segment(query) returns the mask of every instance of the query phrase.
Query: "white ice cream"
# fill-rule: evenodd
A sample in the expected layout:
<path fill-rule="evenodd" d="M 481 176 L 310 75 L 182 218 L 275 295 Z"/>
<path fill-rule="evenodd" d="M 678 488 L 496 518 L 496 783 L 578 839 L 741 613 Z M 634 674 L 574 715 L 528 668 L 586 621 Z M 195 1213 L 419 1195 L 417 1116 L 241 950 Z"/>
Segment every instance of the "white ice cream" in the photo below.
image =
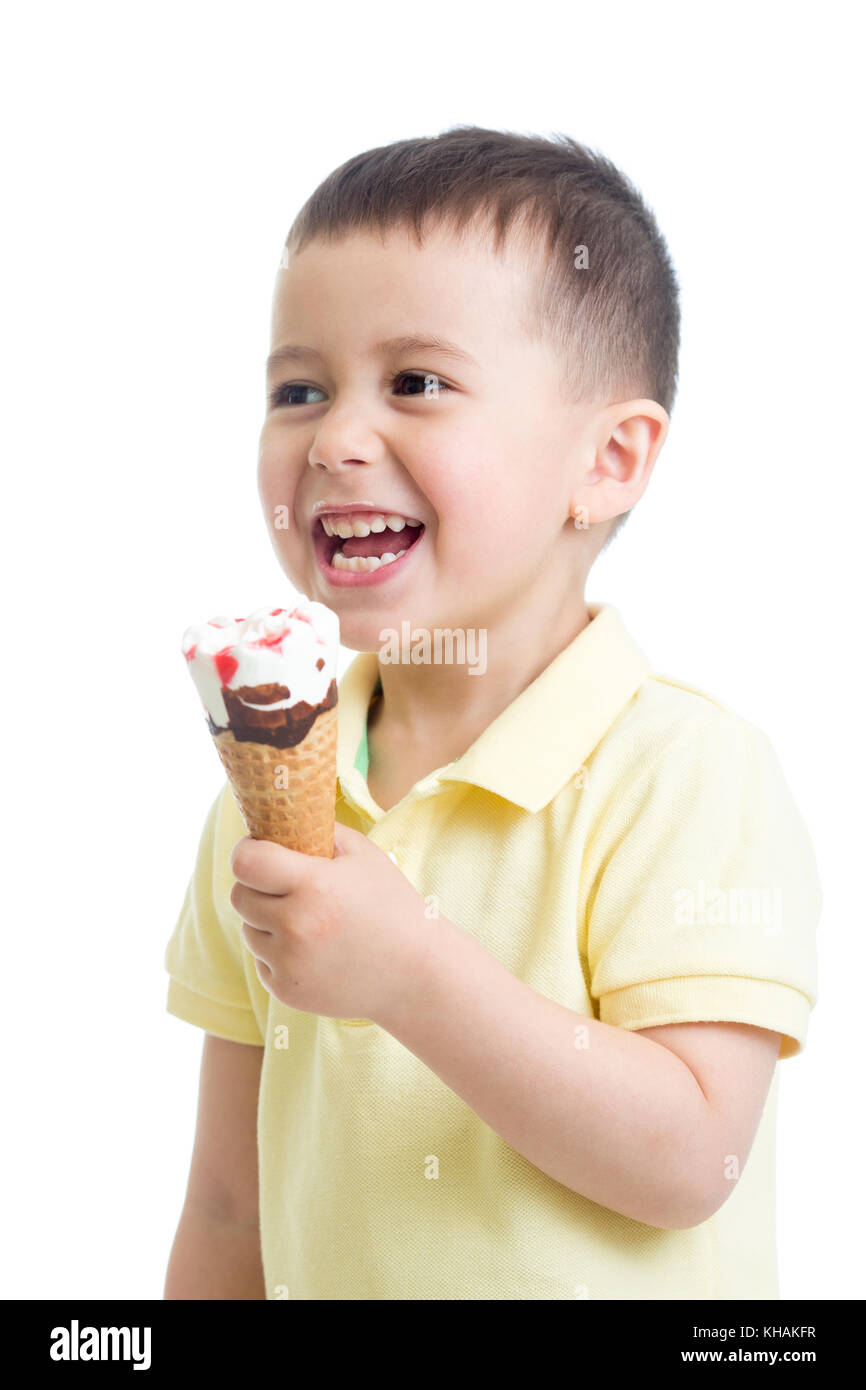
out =
<path fill-rule="evenodd" d="M 198 693 L 215 726 L 228 728 L 229 718 L 221 690 L 277 683 L 286 686 L 291 694 L 277 705 L 260 706 L 250 701 L 250 707 L 289 708 L 302 701 L 314 706 L 323 702 L 336 672 L 339 637 L 339 619 L 326 605 L 301 599 L 293 609 L 259 609 L 245 619 L 214 618 L 204 624 L 190 626 L 183 635 L 182 649 Z M 232 670 L 232 659 L 238 663 Z M 319 659 L 325 663 L 318 669 Z"/>

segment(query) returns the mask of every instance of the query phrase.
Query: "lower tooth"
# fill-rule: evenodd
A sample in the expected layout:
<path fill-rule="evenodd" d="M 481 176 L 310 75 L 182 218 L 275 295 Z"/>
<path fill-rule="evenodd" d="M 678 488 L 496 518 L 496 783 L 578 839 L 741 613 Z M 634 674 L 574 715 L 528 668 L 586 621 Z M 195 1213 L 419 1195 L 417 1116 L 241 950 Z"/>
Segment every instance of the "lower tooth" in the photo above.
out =
<path fill-rule="evenodd" d="M 348 557 L 338 550 L 334 555 L 331 562 L 334 568 L 358 573 L 374 571 L 383 565 L 389 564 L 405 555 L 407 550 L 403 549 L 396 553 L 387 552 L 380 557 L 372 556 Z"/>
<path fill-rule="evenodd" d="M 378 557 L 347 557 L 339 551 L 334 554 L 331 562 L 334 567 L 341 570 L 362 573 L 377 569 L 381 562 Z"/>

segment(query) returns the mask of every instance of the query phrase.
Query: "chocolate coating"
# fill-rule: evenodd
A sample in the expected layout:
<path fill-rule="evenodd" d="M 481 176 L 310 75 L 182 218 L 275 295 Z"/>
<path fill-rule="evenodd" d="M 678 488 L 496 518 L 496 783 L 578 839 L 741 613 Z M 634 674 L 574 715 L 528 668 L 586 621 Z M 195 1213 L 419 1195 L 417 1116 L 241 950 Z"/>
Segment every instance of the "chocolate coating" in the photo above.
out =
<path fill-rule="evenodd" d="M 333 678 L 324 701 L 314 707 L 302 700 L 290 708 L 270 710 L 251 710 L 239 701 L 238 694 L 262 704 L 286 698 L 290 695 L 285 687 L 277 685 L 258 687 L 245 687 L 235 693 L 225 688 L 223 694 L 229 716 L 228 729 L 216 726 L 208 714 L 206 718 L 210 732 L 214 736 L 230 731 L 238 742 L 256 742 L 282 748 L 294 746 L 303 741 L 319 714 L 335 706 L 337 702 L 337 683 Z"/>

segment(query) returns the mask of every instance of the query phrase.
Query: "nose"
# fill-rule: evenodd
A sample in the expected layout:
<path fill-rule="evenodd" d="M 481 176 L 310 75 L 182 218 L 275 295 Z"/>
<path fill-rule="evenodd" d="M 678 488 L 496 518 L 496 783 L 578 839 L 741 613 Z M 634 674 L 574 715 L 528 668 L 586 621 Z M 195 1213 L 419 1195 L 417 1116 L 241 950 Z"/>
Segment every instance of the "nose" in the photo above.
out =
<path fill-rule="evenodd" d="M 358 458 L 346 458 L 330 463 L 318 458 L 310 458 L 309 462 L 312 468 L 329 472 L 335 472 L 340 471 L 348 467 L 358 465 L 364 465 L 366 461 Z"/>
<path fill-rule="evenodd" d="M 336 472 L 371 463 L 376 456 L 377 446 L 375 438 L 360 423 L 357 411 L 350 416 L 346 409 L 338 411 L 332 408 L 318 429 L 308 454 L 308 463 L 312 468 L 329 472 Z"/>

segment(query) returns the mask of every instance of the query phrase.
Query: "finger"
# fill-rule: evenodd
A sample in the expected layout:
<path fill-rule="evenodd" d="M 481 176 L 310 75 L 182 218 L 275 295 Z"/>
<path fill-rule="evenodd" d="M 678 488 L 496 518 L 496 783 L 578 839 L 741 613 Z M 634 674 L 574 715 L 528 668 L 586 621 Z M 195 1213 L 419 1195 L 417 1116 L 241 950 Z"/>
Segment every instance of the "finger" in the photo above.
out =
<path fill-rule="evenodd" d="M 261 892 L 281 896 L 293 890 L 302 874 L 307 871 L 309 857 L 272 842 L 247 836 L 240 840 L 232 850 L 229 861 L 231 870 L 237 881 Z"/>
<path fill-rule="evenodd" d="M 263 952 L 263 948 L 255 939 L 257 933 L 245 923 L 242 930 L 247 946 L 253 957 L 254 965 L 261 983 L 268 987 L 268 980 L 273 974 L 273 969 Z M 271 938 L 262 938 L 266 941 Z"/>
<path fill-rule="evenodd" d="M 232 887 L 230 895 L 231 904 L 243 921 L 265 933 L 272 934 L 279 925 L 283 916 L 283 897 L 264 893 L 237 882 Z"/>
<path fill-rule="evenodd" d="M 252 955 L 259 960 L 267 959 L 268 945 L 273 939 L 272 934 L 257 928 L 246 922 L 241 923 L 241 934 Z"/>

